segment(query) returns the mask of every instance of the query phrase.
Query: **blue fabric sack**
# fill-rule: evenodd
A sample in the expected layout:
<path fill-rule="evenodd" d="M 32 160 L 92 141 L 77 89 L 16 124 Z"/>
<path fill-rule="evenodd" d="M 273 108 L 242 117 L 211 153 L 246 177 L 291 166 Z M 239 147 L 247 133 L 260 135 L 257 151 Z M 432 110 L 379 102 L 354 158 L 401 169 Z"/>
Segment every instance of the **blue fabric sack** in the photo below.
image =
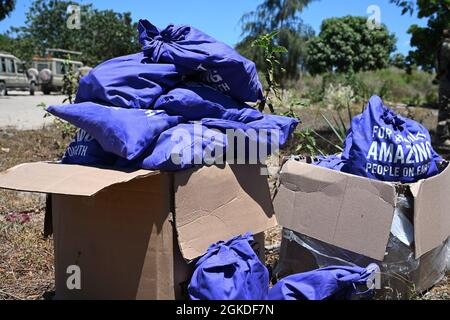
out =
<path fill-rule="evenodd" d="M 416 121 L 402 117 L 383 105 L 381 98 L 374 96 L 370 100 L 366 109 L 362 114 L 352 119 L 351 128 L 351 142 L 346 143 L 346 150 L 348 146 L 348 158 L 342 156 L 346 163 L 341 171 L 361 176 L 386 181 L 408 183 L 433 176 L 439 173 L 438 162 L 443 160 L 432 148 L 430 135 L 427 129 Z"/>
<path fill-rule="evenodd" d="M 332 155 L 328 156 L 318 156 L 316 161 L 312 164 L 322 167 L 338 171 L 341 171 L 342 167 L 345 165 L 345 161 L 343 160 L 341 155 Z"/>
<path fill-rule="evenodd" d="M 154 109 L 160 109 L 165 111 L 169 114 L 181 115 L 188 120 L 199 120 L 203 118 L 217 118 L 242 122 L 246 123 L 252 121 L 260 119 L 264 116 L 262 113 L 250 107 L 245 103 L 237 101 L 215 89 L 207 85 L 191 82 L 180 86 L 159 97 L 154 104 Z"/>
<path fill-rule="evenodd" d="M 268 156 L 279 151 L 283 147 L 284 147 L 299 121 L 293 118 L 281 116 L 263 114 L 261 119 L 245 123 L 235 121 L 218 119 L 205 118 L 201 120 L 201 123 L 208 128 L 217 129 L 224 133 L 228 142 L 226 157 L 227 161 L 238 159 L 238 163 L 251 163 L 264 162 Z"/>
<path fill-rule="evenodd" d="M 297 119 L 283 116 L 264 114 L 262 114 L 262 118 L 245 123 L 229 120 L 205 118 L 201 120 L 202 124 L 210 128 L 218 129 L 225 133 L 227 129 L 241 130 L 244 132 L 252 131 L 258 133 L 265 131 L 267 135 L 260 134 L 262 135 L 257 136 L 257 140 L 266 145 L 271 145 L 273 139 L 277 139 L 277 142 L 280 148 L 285 145 L 298 124 L 299 122 Z M 254 135 L 246 134 L 251 140 L 255 140 Z"/>
<path fill-rule="evenodd" d="M 262 119 L 247 123 L 243 123 L 235 121 L 209 118 L 205 118 L 200 121 L 192 123 L 183 123 L 164 131 L 152 145 L 142 155 L 133 161 L 118 160 L 115 166 L 124 167 L 131 167 L 155 170 L 175 171 L 190 168 L 196 165 L 203 165 L 220 164 L 237 159 L 251 163 L 255 163 L 276 151 L 275 147 L 280 148 L 284 146 L 290 134 L 294 130 L 298 120 L 292 118 L 280 116 L 265 115 Z M 231 129 L 233 136 L 229 137 L 226 132 Z M 257 148 L 251 153 L 251 144 Z M 272 144 L 274 138 L 278 142 Z M 263 129 L 267 133 L 262 135 Z M 275 130 L 273 136 L 271 130 Z M 234 139 L 231 143 L 230 139 Z"/>
<path fill-rule="evenodd" d="M 225 161 L 225 151 L 227 147 L 227 143 L 226 136 L 216 130 L 212 130 L 198 123 L 182 123 L 163 132 L 158 138 L 144 153 L 144 154 L 133 161 L 128 161 L 124 159 L 118 159 L 115 165 L 119 167 L 134 168 L 141 168 L 151 170 L 156 170 L 175 171 L 190 168 L 199 165 L 223 164 Z"/>
<path fill-rule="evenodd" d="M 369 278 L 379 267 L 373 264 L 366 268 L 341 266 L 331 266 L 307 272 L 296 274 L 283 278 L 270 289 L 268 299 L 271 300 L 303 300 L 348 299 L 354 294 L 368 294 L 369 289 L 361 293 L 356 291 L 355 286 L 360 285 L 366 285 Z"/>
<path fill-rule="evenodd" d="M 299 120 L 290 117 L 277 115 L 264 114 L 263 118 L 248 123 L 249 127 L 254 128 L 252 129 L 259 130 L 263 129 L 266 130 L 270 130 L 274 129 L 279 131 L 279 143 L 280 147 L 284 147 L 288 141 L 290 137 L 299 123 Z"/>
<path fill-rule="evenodd" d="M 137 157 L 151 145 L 159 136 L 164 131 L 176 125 L 182 121 L 182 117 L 178 116 L 169 116 L 164 111 L 160 111 L 139 109 L 129 109 L 106 106 L 90 102 L 76 104 L 56 106 L 51 106 L 47 108 L 48 112 L 73 124 L 89 133 L 101 146 L 106 151 L 126 159 L 131 160 Z"/>
<path fill-rule="evenodd" d="M 131 108 L 149 108 L 159 96 L 167 90 L 172 88 L 181 82 L 184 72 L 180 72 L 180 68 L 172 64 L 153 63 L 141 53 L 136 53 L 111 59 L 102 63 L 96 67 L 80 80 L 78 91 L 76 96 L 75 103 L 88 102 L 97 102 L 118 107 Z"/>
<path fill-rule="evenodd" d="M 92 166 L 110 166 L 114 164 L 118 157 L 111 153 L 105 152 L 97 141 L 83 129 L 78 130 L 73 139 L 70 143 L 65 152 L 62 159 L 62 163 L 67 164 L 94 165 Z"/>
<path fill-rule="evenodd" d="M 255 65 L 253 62 L 241 56 L 236 50 L 196 29 L 186 25 L 170 25 L 161 31 L 147 20 L 140 20 L 138 24 L 139 38 L 144 54 L 154 62 L 169 63 L 181 66 L 190 71 L 190 74 L 199 74 L 203 83 L 207 83 L 224 93 L 240 101 L 250 101 L 254 102 L 263 98 L 262 88 Z"/>
<path fill-rule="evenodd" d="M 269 274 L 267 269 L 256 255 L 249 242 L 253 240 L 252 234 L 248 233 L 242 236 L 239 236 L 225 242 L 221 241 L 214 244 L 209 247 L 207 253 L 198 260 L 188 288 L 190 298 L 193 300 L 263 300 L 267 299 L 269 284 Z"/>

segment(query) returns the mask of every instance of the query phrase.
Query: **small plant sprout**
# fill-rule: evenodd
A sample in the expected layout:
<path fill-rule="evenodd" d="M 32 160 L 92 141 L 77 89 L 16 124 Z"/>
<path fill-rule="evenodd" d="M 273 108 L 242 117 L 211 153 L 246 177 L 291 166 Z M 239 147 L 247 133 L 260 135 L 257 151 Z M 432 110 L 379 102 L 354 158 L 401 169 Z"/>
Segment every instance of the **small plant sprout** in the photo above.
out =
<path fill-rule="evenodd" d="M 275 77 L 275 69 L 278 68 L 282 72 L 286 72 L 281 66 L 278 55 L 282 53 L 287 53 L 288 51 L 285 47 L 277 45 L 274 39 L 279 31 L 273 31 L 272 33 L 259 35 L 252 43 L 252 47 L 258 46 L 263 49 L 264 59 L 264 74 L 267 84 L 264 94 L 264 99 L 259 103 L 258 108 L 260 111 L 264 111 L 266 104 L 270 110 L 273 114 L 275 112 L 273 106 L 270 102 L 270 95 L 273 94 L 276 98 L 280 99 L 279 84 Z"/>

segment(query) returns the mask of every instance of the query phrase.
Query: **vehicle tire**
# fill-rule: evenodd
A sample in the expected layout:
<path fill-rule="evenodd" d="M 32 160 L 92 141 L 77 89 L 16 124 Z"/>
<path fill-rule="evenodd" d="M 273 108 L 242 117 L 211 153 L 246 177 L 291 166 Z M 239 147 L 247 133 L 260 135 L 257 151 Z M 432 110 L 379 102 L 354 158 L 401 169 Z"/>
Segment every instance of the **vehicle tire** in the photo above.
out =
<path fill-rule="evenodd" d="M 5 83 L 1 82 L 0 83 L 0 96 L 8 95 L 7 94 L 7 92 Z"/>
<path fill-rule="evenodd" d="M 44 95 L 49 95 L 51 91 L 49 88 L 42 88 L 42 93 L 43 91 Z"/>
<path fill-rule="evenodd" d="M 29 88 L 30 95 L 33 95 L 31 96 L 35 95 L 36 86 L 34 82 L 31 82 L 30 85 L 30 90 Z"/>

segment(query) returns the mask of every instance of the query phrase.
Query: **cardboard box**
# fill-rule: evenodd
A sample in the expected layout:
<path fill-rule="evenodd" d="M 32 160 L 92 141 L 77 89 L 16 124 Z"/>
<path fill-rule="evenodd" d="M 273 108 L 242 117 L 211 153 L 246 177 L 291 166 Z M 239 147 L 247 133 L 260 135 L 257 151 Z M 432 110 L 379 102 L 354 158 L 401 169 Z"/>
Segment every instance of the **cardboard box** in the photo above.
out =
<path fill-rule="evenodd" d="M 209 245 L 220 240 L 225 240 L 248 231 L 258 234 L 276 224 L 266 177 L 260 174 L 261 167 L 257 165 L 244 165 L 204 167 L 174 173 L 140 170 L 127 172 L 110 169 L 52 163 L 26 163 L 0 173 L 0 188 L 51 194 L 51 207 L 54 238 L 56 299 L 162 299 L 185 298 L 184 291 L 192 273 L 192 267 L 188 262 L 204 254 Z M 81 273 L 81 289 L 68 290 L 67 283 L 71 273 L 66 270 L 72 265 L 79 266 Z M 259 242 L 264 240 L 258 235 Z"/>
<path fill-rule="evenodd" d="M 450 191 L 450 168 L 446 168 L 440 175 L 411 184 L 402 184 L 377 181 L 323 168 L 302 162 L 291 160 L 283 165 L 280 176 L 280 186 L 274 200 L 274 206 L 278 222 L 284 227 L 279 262 L 273 273 L 279 278 L 295 273 L 304 272 L 330 265 L 346 265 L 355 264 L 363 266 L 376 262 L 381 268 L 381 290 L 377 290 L 377 298 L 386 299 L 408 299 L 413 294 L 427 289 L 442 279 L 445 273 L 446 240 L 450 232 L 450 211 L 448 198 L 443 196 Z M 414 225 L 414 242 L 408 246 L 390 234 L 395 210 L 406 215 Z M 408 209 L 404 205 L 401 199 L 408 199 Z"/>
<path fill-rule="evenodd" d="M 398 204 L 397 194 L 409 194 L 413 197 L 414 215 L 413 219 L 415 255 L 416 259 L 444 243 L 450 234 L 450 205 L 448 196 L 450 192 L 450 168 L 448 167 L 439 175 L 410 184 L 400 184 L 377 181 L 328 169 L 289 159 L 283 166 L 280 175 L 280 186 L 274 200 L 274 207 L 278 223 L 286 228 L 336 246 L 380 261 L 384 258 L 392 223 L 395 208 Z"/>

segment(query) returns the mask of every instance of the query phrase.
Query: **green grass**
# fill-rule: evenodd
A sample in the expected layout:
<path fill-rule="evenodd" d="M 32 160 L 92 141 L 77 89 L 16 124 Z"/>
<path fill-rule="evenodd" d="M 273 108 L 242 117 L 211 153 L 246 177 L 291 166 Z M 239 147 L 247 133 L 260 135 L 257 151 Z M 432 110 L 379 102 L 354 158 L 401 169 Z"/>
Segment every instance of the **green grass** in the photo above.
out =
<path fill-rule="evenodd" d="M 364 101 L 374 94 L 380 95 L 384 99 L 391 102 L 405 104 L 413 106 L 430 105 L 436 104 L 438 99 L 438 88 L 433 82 L 435 75 L 418 70 L 408 73 L 403 70 L 393 67 L 374 71 L 366 71 L 357 73 L 350 77 L 344 74 L 327 74 L 314 76 L 306 75 L 302 76 L 299 80 L 286 83 L 286 88 L 290 91 L 294 91 L 297 96 L 301 98 L 308 98 L 313 103 L 321 102 L 326 88 L 331 85 L 335 86 L 339 84 L 352 87 L 358 101 Z"/>

